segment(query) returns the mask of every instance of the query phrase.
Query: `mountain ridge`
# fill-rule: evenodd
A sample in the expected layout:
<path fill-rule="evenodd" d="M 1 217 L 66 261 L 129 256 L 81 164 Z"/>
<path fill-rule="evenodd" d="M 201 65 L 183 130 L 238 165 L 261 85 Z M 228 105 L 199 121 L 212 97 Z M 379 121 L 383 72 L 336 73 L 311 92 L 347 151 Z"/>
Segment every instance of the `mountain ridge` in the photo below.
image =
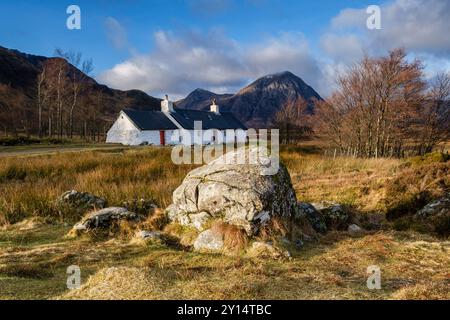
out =
<path fill-rule="evenodd" d="M 322 100 L 321 96 L 310 86 L 299 77 L 289 71 L 284 71 L 263 76 L 257 79 L 234 94 L 219 94 L 203 89 L 197 89 L 190 93 L 187 97 L 176 102 L 176 106 L 181 108 L 197 110 L 208 110 L 212 99 L 216 99 L 219 105 L 221 110 L 231 112 L 248 126 L 251 126 L 256 128 L 268 126 L 282 106 L 289 101 L 303 99 L 308 102 L 308 113 L 314 112 L 314 102 Z"/>
<path fill-rule="evenodd" d="M 175 107 L 180 109 L 203 110 L 209 110 L 212 99 L 216 99 L 222 111 L 232 112 L 240 121 L 251 127 L 257 128 L 268 127 L 276 114 L 286 102 L 302 98 L 309 102 L 309 111 L 313 112 L 314 100 L 322 100 L 319 94 L 299 77 L 289 71 L 284 71 L 267 75 L 257 79 L 235 93 L 218 94 L 204 89 L 198 88 L 189 93 L 185 98 L 175 102 Z M 42 69 L 42 63 L 63 58 L 53 57 L 48 57 L 30 54 L 0 46 L 0 105 L 6 106 L 2 109 L 20 108 L 24 110 L 16 110 L 15 115 L 8 115 L 5 110 L 0 110 L 0 120 L 7 122 L 18 122 L 25 123 L 22 131 L 32 131 L 36 129 L 32 119 L 37 118 L 36 102 L 37 78 Z M 138 110 L 159 110 L 161 99 L 153 97 L 140 90 L 123 90 L 113 89 L 103 84 L 98 83 L 94 78 L 87 76 L 85 80 L 89 88 L 85 98 L 89 101 L 91 110 L 95 113 L 92 117 L 92 126 L 108 126 L 114 121 L 120 111 L 126 108 Z M 82 72 L 67 61 L 63 59 L 71 71 Z"/>

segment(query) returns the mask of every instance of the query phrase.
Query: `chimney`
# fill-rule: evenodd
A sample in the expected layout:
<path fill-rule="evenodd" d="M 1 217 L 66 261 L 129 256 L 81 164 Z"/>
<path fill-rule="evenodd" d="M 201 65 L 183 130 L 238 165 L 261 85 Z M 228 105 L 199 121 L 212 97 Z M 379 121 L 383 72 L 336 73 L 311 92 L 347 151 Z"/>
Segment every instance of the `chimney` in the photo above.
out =
<path fill-rule="evenodd" d="M 220 110 L 218 104 L 217 106 L 216 101 L 215 97 L 212 101 L 212 105 L 210 107 L 210 111 L 216 113 L 216 114 L 220 114 Z"/>
<path fill-rule="evenodd" d="M 169 98 L 167 94 L 166 93 L 164 100 L 161 101 L 161 110 L 162 112 L 166 112 L 170 113 L 175 112 L 173 106 L 173 102 L 169 100 Z"/>

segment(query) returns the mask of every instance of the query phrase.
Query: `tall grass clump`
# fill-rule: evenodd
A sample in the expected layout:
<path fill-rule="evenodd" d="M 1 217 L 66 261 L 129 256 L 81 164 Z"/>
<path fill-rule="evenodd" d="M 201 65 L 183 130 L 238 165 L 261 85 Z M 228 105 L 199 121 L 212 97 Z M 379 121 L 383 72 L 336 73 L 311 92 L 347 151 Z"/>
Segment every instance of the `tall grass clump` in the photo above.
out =
<path fill-rule="evenodd" d="M 171 203 L 171 196 L 173 191 L 181 182 L 185 175 L 195 166 L 187 165 L 181 166 L 173 164 L 170 157 L 170 148 L 147 148 L 146 149 L 128 150 L 116 153 L 97 151 L 88 151 L 77 153 L 65 153 L 24 158 L 5 158 L 0 161 L 0 223 L 14 223 L 26 217 L 43 216 L 62 220 L 69 218 L 55 206 L 55 201 L 65 191 L 74 189 L 80 191 L 89 192 L 106 199 L 111 206 L 120 206 L 124 203 L 143 199 L 154 201 L 159 207 L 165 207 Z"/>

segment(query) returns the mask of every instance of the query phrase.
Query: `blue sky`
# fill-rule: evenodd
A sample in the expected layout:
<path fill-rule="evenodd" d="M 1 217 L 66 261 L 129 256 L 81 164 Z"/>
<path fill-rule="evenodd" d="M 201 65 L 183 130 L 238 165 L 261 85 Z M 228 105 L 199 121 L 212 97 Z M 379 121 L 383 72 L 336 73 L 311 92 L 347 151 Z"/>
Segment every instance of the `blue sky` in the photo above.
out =
<path fill-rule="evenodd" d="M 449 70 L 450 51 L 449 26 L 450 5 L 444 0 L 341 1 L 321 0 L 311 1 L 239 0 L 197 0 L 153 1 L 133 0 L 111 1 L 103 0 L 79 1 L 36 1 L 26 0 L 7 1 L 1 0 L 0 5 L 0 45 L 30 53 L 51 56 L 56 47 L 80 52 L 94 60 L 94 76 L 101 82 L 116 88 L 126 89 L 137 88 L 156 96 L 167 92 L 178 98 L 199 86 L 219 92 L 233 92 L 250 81 L 267 73 L 285 70 L 293 71 L 312 85 L 324 96 L 330 93 L 337 72 L 366 52 L 370 54 L 381 54 L 397 46 L 404 46 L 413 57 L 418 56 L 426 61 L 429 75 L 438 69 Z M 366 9 L 372 3 L 381 7 L 382 30 L 368 31 L 365 25 Z M 81 9 L 81 30 L 67 30 L 66 25 L 66 7 L 76 3 Z"/>

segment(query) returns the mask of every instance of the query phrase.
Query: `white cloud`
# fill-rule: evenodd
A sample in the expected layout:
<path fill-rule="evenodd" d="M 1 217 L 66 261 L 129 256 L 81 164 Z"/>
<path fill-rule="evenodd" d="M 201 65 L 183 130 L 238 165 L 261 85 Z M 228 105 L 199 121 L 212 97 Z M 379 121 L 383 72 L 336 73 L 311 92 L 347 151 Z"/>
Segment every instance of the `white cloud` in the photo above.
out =
<path fill-rule="evenodd" d="M 321 75 L 318 63 L 312 56 L 306 41 L 302 34 L 286 33 L 276 38 L 270 38 L 262 42 L 249 44 L 244 46 L 224 36 L 220 30 L 213 30 L 205 35 L 193 32 L 176 35 L 170 32 L 161 31 L 154 33 L 154 50 L 147 54 L 138 54 L 106 71 L 99 76 L 99 80 L 113 87 L 123 89 L 140 89 L 154 95 L 161 95 L 167 93 L 176 98 L 182 97 L 198 87 L 218 92 L 235 92 L 250 81 L 267 74 L 287 70 L 295 73 L 313 86 L 318 85 Z"/>
<path fill-rule="evenodd" d="M 324 58 L 329 61 L 323 66 L 324 82 L 333 89 L 333 80 L 339 72 L 344 71 L 345 67 L 361 58 L 364 53 L 371 55 L 384 55 L 390 50 L 401 47 L 406 49 L 410 58 L 418 58 L 422 60 L 425 66 L 425 76 L 430 78 L 439 71 L 450 70 L 450 39 L 448 35 L 450 31 L 450 1 L 444 0 L 394 0 L 381 5 L 381 30 L 369 30 L 365 24 L 369 15 L 365 8 L 361 9 L 348 8 L 343 10 L 335 17 L 331 19 L 329 30 L 320 38 L 320 46 L 325 54 Z"/>
<path fill-rule="evenodd" d="M 365 8 L 360 9 L 348 8 L 342 11 L 330 21 L 329 29 L 320 37 L 318 45 L 321 50 L 313 55 L 308 42 L 301 33 L 288 32 L 250 43 L 239 43 L 225 36 L 221 30 L 214 29 L 205 34 L 196 32 L 176 33 L 161 31 L 154 33 L 154 49 L 148 53 L 137 53 L 130 50 L 132 56 L 127 60 L 106 71 L 99 76 L 99 80 L 113 87 L 123 89 L 140 89 L 158 97 L 168 93 L 177 98 L 183 97 L 195 88 L 199 87 L 220 93 L 226 92 L 233 93 L 249 82 L 267 74 L 287 70 L 291 71 L 302 78 L 323 96 L 327 96 L 333 90 L 336 75 L 344 70 L 347 65 L 360 59 L 364 53 L 372 55 L 385 55 L 388 50 L 402 46 L 410 53 L 410 57 L 420 57 L 428 68 L 425 70 L 427 77 L 440 70 L 449 70 L 450 62 L 450 1 L 442 0 L 392 0 L 381 5 L 381 30 L 370 30 L 365 26 L 368 15 Z M 114 19 L 110 18 L 107 22 L 108 35 L 117 48 L 122 48 L 128 46 L 125 29 Z M 230 0 L 214 0 L 208 5 L 215 6 L 218 12 L 229 9 L 234 2 Z M 201 4 L 203 0 L 191 0 L 191 7 Z"/>
<path fill-rule="evenodd" d="M 450 1 L 444 0 L 395 0 L 387 3 L 381 6 L 381 30 L 368 30 L 366 26 L 366 21 L 369 15 L 366 13 L 366 9 L 345 9 L 332 19 L 331 24 L 332 29 L 338 34 L 342 34 L 342 30 L 346 30 L 350 33 L 358 36 L 361 43 L 370 50 L 375 53 L 385 53 L 387 50 L 399 47 L 403 47 L 410 51 L 417 53 L 427 53 L 437 55 L 450 55 L 450 38 L 448 34 L 450 31 Z M 342 43 L 342 47 L 348 43 Z"/>
<path fill-rule="evenodd" d="M 321 47 L 332 59 L 336 61 L 341 62 L 348 64 L 362 57 L 364 52 L 363 45 L 361 41 L 357 36 L 353 34 L 339 35 L 331 33 L 327 33 L 321 38 L 320 43 Z"/>

